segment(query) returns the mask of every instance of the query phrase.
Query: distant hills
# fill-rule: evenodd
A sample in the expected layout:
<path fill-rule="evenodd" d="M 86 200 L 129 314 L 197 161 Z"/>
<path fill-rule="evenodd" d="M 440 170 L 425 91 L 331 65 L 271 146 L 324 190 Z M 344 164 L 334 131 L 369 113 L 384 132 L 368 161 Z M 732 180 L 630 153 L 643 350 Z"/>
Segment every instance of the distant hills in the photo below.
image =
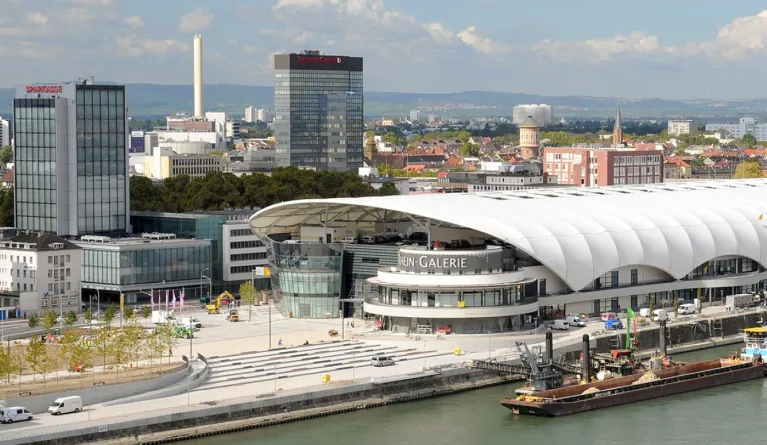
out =
<path fill-rule="evenodd" d="M 392 116 L 405 116 L 413 109 L 419 109 L 425 114 L 460 116 L 510 116 L 514 105 L 529 103 L 544 103 L 555 106 L 555 116 L 572 117 L 610 117 L 615 115 L 616 99 L 611 97 L 571 96 L 546 96 L 516 93 L 504 93 L 481 91 L 469 91 L 460 93 L 428 94 L 385 92 L 365 92 L 365 113 L 367 117 Z M 655 98 L 640 99 L 623 99 L 621 105 L 624 115 L 630 117 L 691 116 L 734 118 L 748 114 L 758 116 L 767 115 L 767 99 L 739 100 L 670 100 Z M 130 115 L 137 117 L 162 116 L 181 111 L 191 112 L 193 104 L 193 91 L 190 85 L 128 84 L 127 88 Z M 226 111 L 236 116 L 242 116 L 247 106 L 273 108 L 273 87 L 258 86 L 218 84 L 204 86 L 205 108 L 212 111 Z M 10 117 L 13 89 L 0 89 L 0 116 Z"/>

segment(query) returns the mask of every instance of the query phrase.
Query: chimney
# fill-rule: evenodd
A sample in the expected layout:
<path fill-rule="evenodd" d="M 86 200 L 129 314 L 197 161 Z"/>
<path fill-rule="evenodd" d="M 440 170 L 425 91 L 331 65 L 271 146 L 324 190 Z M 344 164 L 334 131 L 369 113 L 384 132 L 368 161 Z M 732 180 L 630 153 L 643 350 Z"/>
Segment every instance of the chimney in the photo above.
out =
<path fill-rule="evenodd" d="M 203 96 L 203 54 L 202 56 L 203 47 L 202 34 L 198 34 L 194 36 L 193 49 L 193 68 L 194 90 L 194 117 L 204 117 Z"/>

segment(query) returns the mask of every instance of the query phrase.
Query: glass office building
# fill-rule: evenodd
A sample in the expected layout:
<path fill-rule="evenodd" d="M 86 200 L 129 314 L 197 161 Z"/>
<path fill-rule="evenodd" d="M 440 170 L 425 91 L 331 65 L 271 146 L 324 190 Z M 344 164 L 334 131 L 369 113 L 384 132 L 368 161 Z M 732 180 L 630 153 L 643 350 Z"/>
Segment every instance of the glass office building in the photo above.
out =
<path fill-rule="evenodd" d="M 91 234 L 107 235 L 128 233 L 128 212 L 129 198 L 127 152 L 127 113 L 124 86 L 100 85 L 85 82 L 54 85 L 29 85 L 16 88 L 14 103 L 14 126 L 16 131 L 14 157 L 16 172 L 15 185 L 15 226 L 21 229 L 52 232 L 64 237 L 74 237 Z"/>
<path fill-rule="evenodd" d="M 363 116 L 363 59 L 358 57 L 332 56 L 322 55 L 316 51 L 306 51 L 300 54 L 278 54 L 274 55 L 275 77 L 275 105 L 274 124 L 276 163 L 280 166 L 308 167 L 317 170 L 343 171 L 352 170 L 362 166 L 364 121 Z"/>
<path fill-rule="evenodd" d="M 322 318 L 337 316 L 340 305 L 341 287 L 341 274 L 342 244 L 298 244 L 268 239 L 267 244 L 271 246 L 269 253 L 272 291 L 281 312 L 286 315 L 303 318 Z"/>

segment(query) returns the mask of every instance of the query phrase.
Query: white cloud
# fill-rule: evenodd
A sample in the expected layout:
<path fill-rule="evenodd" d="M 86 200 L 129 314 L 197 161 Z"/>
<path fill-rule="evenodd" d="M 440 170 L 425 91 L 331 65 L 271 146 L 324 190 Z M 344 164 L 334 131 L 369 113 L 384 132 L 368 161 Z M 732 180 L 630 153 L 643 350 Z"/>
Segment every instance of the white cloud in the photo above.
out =
<path fill-rule="evenodd" d="M 322 6 L 325 4 L 325 0 L 278 0 L 276 4 L 273 8 L 275 10 L 286 8 L 294 7 L 301 8 L 310 8 Z"/>
<path fill-rule="evenodd" d="M 546 40 L 534 46 L 533 51 L 538 54 L 545 55 L 561 59 L 581 59 L 586 62 L 595 60 L 608 60 L 619 54 L 650 54 L 665 50 L 659 43 L 659 39 L 655 36 L 649 36 L 642 32 L 635 32 L 626 36 L 620 35 L 607 39 L 591 39 L 580 42 L 566 42 Z"/>
<path fill-rule="evenodd" d="M 184 52 L 189 51 L 190 47 L 187 43 L 171 40 L 157 40 L 139 37 L 138 35 L 134 34 L 129 36 L 115 37 L 115 44 L 121 56 L 138 57 L 146 55 L 161 55 L 173 52 Z"/>
<path fill-rule="evenodd" d="M 179 30 L 183 32 L 199 32 L 211 26 L 214 18 L 214 14 L 201 8 L 198 8 L 193 11 L 184 15 L 181 19 L 179 26 Z"/>
<path fill-rule="evenodd" d="M 71 22 L 80 21 L 88 21 L 96 19 L 98 16 L 97 14 L 84 8 L 70 8 L 63 14 L 63 20 Z"/>
<path fill-rule="evenodd" d="M 130 16 L 125 18 L 122 20 L 132 28 L 134 29 L 146 27 L 145 26 L 144 22 L 141 16 Z"/>
<path fill-rule="evenodd" d="M 34 13 L 30 12 L 25 14 L 27 21 L 36 25 L 45 25 L 49 22 L 49 17 L 43 14 L 39 13 Z"/>
<path fill-rule="evenodd" d="M 718 34 L 713 40 L 685 46 L 678 50 L 684 54 L 703 54 L 713 58 L 719 58 L 731 61 L 743 60 L 756 53 L 767 54 L 767 9 L 753 16 L 737 18 L 730 23 L 720 28 Z"/>
<path fill-rule="evenodd" d="M 505 46 L 498 44 L 487 38 L 483 38 L 477 34 L 475 26 L 471 26 L 455 35 L 464 43 L 481 53 L 487 54 L 504 53 L 507 49 Z"/>

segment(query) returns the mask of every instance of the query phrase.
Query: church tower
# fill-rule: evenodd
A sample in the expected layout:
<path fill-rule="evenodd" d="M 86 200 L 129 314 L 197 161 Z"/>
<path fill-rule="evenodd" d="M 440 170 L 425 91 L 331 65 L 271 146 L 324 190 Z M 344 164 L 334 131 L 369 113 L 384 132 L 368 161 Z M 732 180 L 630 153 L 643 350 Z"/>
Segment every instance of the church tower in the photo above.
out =
<path fill-rule="evenodd" d="M 618 100 L 617 114 L 616 116 L 615 125 L 613 131 L 613 144 L 617 146 L 621 145 L 623 142 L 623 130 L 621 113 L 620 108 L 620 100 Z"/>
<path fill-rule="evenodd" d="M 373 158 L 377 151 L 375 139 L 375 131 L 368 131 L 367 135 L 368 137 L 365 145 L 363 154 L 366 159 L 370 162 L 370 165 L 373 165 Z"/>

